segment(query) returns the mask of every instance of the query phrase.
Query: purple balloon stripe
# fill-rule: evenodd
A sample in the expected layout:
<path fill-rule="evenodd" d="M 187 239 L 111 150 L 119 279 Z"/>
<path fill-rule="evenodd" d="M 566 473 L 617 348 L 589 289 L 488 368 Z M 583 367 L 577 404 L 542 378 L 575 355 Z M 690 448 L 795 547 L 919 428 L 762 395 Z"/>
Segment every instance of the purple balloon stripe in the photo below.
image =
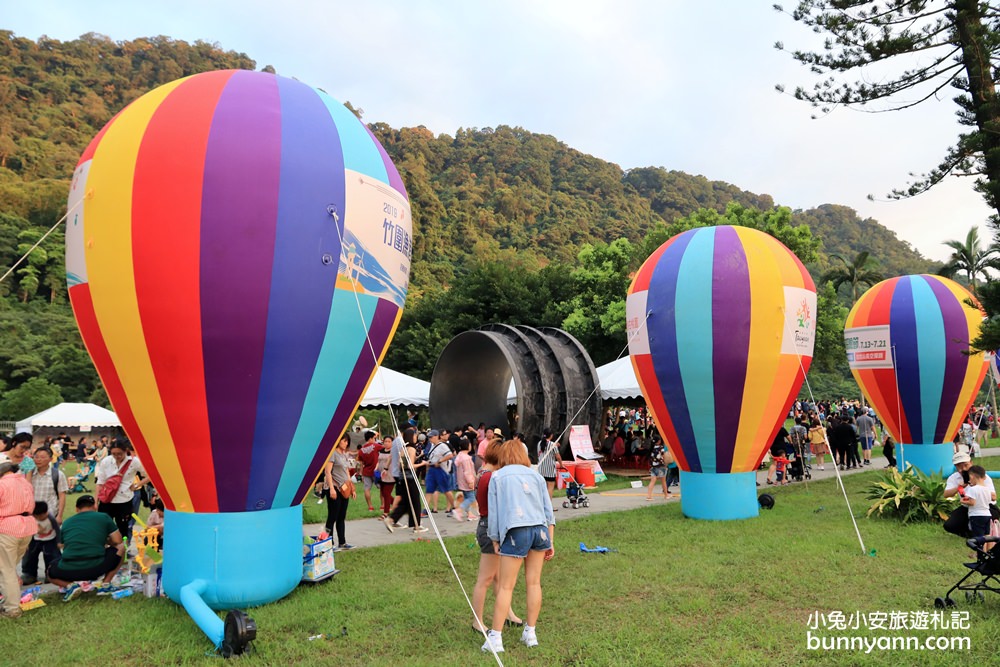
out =
<path fill-rule="evenodd" d="M 205 159 L 200 260 L 202 336 L 207 400 L 219 511 L 244 511 L 251 462 L 246 453 L 247 443 L 252 442 L 266 336 L 277 215 L 281 143 L 280 104 L 275 76 L 261 77 L 252 72 L 236 72 L 221 94 L 212 123 Z"/>
<path fill-rule="evenodd" d="M 746 381 L 747 361 L 750 340 L 751 306 L 749 271 L 746 254 L 736 230 L 730 227 L 716 228 L 712 296 L 713 343 L 713 379 L 715 396 L 716 448 L 716 472 L 728 472 L 732 471 L 732 460 L 739 427 L 743 394 Z"/>
<path fill-rule="evenodd" d="M 365 387 L 375 370 L 376 364 L 366 341 L 359 354 L 349 381 L 342 394 L 352 399 L 341 399 L 295 497 L 296 501 L 306 496 L 313 481 L 319 473 L 334 447 L 337 439 L 347 426 L 356 408 L 355 401 L 360 400 Z M 386 299 L 378 299 L 369 329 L 369 337 L 377 355 L 383 350 L 394 328 L 400 308 Z"/>
<path fill-rule="evenodd" d="M 919 368 L 920 355 L 917 336 L 912 283 L 914 276 L 904 276 L 896 284 L 892 296 L 889 319 L 890 325 L 890 340 L 896 360 L 896 378 L 902 413 L 906 419 L 912 439 L 923 439 L 921 387 Z"/>
<path fill-rule="evenodd" d="M 278 220 L 264 357 L 256 409 L 257 417 L 251 456 L 252 462 L 246 509 L 272 504 L 326 334 L 341 252 L 340 236 L 336 226 L 343 227 L 345 203 L 344 157 L 337 129 L 325 104 L 313 88 L 289 78 L 277 79 L 281 105 L 281 168 L 278 205 Z M 333 205 L 339 222 L 326 210 Z"/>
<path fill-rule="evenodd" d="M 969 330 L 964 306 L 946 286 L 934 278 L 924 278 L 936 297 L 942 313 L 945 332 L 945 374 L 937 422 L 935 428 L 934 443 L 941 443 L 949 441 L 948 427 L 953 418 L 958 407 L 959 398 L 971 358 L 965 354 L 969 350 L 970 340 Z"/>
<path fill-rule="evenodd" d="M 404 184 L 400 175 L 394 164 L 381 144 L 365 124 L 365 129 L 368 133 L 373 143 L 377 149 L 385 166 L 390 186 L 401 194 L 408 200 L 408 196 Z"/>
<path fill-rule="evenodd" d="M 674 447 L 681 447 L 691 472 L 701 472 L 702 468 L 693 427 L 692 417 L 682 383 L 679 356 L 677 328 L 686 324 L 677 321 L 676 304 L 677 279 L 684 254 L 696 230 L 681 234 L 665 251 L 654 268 L 649 285 L 647 297 L 647 311 L 649 315 L 646 325 L 652 362 L 659 391 L 662 395 L 679 442 L 671 443 Z"/>

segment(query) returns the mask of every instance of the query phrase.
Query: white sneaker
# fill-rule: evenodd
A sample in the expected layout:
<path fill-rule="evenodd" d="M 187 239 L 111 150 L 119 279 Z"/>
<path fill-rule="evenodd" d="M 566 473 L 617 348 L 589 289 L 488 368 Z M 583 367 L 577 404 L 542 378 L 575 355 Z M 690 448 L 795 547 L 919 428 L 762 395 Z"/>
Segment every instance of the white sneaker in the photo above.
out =
<path fill-rule="evenodd" d="M 530 648 L 533 647 L 538 646 L 538 642 L 536 634 L 534 631 L 529 631 L 526 627 L 520 639 L 521 643 Z"/>
<path fill-rule="evenodd" d="M 418 526 L 413 529 L 414 534 L 415 533 L 420 533 L 427 532 L 429 529 L 426 527 L 422 526 Z"/>
<path fill-rule="evenodd" d="M 502 635 L 498 634 L 494 635 L 491 630 L 487 635 L 487 638 L 481 648 L 482 652 L 504 653 Z"/>
<path fill-rule="evenodd" d="M 457 509 L 452 512 L 452 517 L 458 521 L 464 521 L 464 514 L 461 509 Z"/>

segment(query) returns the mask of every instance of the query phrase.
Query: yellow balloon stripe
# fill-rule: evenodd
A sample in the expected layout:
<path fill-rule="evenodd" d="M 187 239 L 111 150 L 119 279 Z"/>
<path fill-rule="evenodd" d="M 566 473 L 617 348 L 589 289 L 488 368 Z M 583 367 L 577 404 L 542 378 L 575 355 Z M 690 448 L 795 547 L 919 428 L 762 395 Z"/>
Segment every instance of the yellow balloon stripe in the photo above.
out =
<path fill-rule="evenodd" d="M 773 425 L 767 412 L 771 387 L 757 387 L 754 378 L 774 378 L 774 386 L 783 386 L 777 378 L 784 323 L 784 293 L 781 285 L 780 264 L 789 261 L 787 257 L 776 256 L 766 240 L 771 237 L 736 227 L 746 255 L 750 287 L 751 321 L 745 386 L 740 411 L 741 418 L 733 454 L 733 462 L 752 459 L 761 451 Z M 734 464 L 734 471 L 745 471 L 751 468 L 737 469 Z"/>
<path fill-rule="evenodd" d="M 160 399 L 140 320 L 133 271 L 131 220 L 133 170 L 146 126 L 163 99 L 183 81 L 177 81 L 160 87 L 133 102 L 129 114 L 122 114 L 105 134 L 97 148 L 86 186 L 94 195 L 86 202 L 84 235 L 86 263 L 95 313 L 110 355 L 132 406 L 154 460 L 148 463 L 159 471 L 178 511 L 192 511 L 192 505 Z"/>

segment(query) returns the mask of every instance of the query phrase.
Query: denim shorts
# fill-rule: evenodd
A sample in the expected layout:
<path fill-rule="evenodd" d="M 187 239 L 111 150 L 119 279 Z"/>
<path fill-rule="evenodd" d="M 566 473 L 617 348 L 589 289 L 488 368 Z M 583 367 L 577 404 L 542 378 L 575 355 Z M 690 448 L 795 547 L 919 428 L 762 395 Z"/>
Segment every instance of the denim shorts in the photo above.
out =
<path fill-rule="evenodd" d="M 525 558 L 530 550 L 541 551 L 546 551 L 552 547 L 550 540 L 548 527 L 543 525 L 510 528 L 500 546 L 500 555 L 521 558 Z"/>
<path fill-rule="evenodd" d="M 655 466 L 650 468 L 650 473 L 651 477 L 658 478 L 662 478 L 666 477 L 667 471 L 666 466 Z"/>
<path fill-rule="evenodd" d="M 426 493 L 430 494 L 437 492 L 445 493 L 451 491 L 448 475 L 445 471 L 438 467 L 432 467 L 427 469 L 426 482 Z"/>

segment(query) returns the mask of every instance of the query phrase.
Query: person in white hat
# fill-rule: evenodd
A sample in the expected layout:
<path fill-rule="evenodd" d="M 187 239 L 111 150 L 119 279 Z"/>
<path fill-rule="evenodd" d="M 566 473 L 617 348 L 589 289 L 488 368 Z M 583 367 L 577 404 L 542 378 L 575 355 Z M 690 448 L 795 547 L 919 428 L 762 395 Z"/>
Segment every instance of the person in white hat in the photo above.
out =
<path fill-rule="evenodd" d="M 956 471 L 948 477 L 943 495 L 947 498 L 953 497 L 959 493 L 960 488 L 964 488 L 968 483 L 968 471 L 971 466 L 971 460 L 967 448 L 962 447 L 953 456 L 952 461 Z M 945 522 L 943 527 L 946 531 L 964 538 L 968 533 L 968 507 L 961 505 L 956 508 Z M 992 478 L 987 476 L 982 483 L 990 491 L 992 502 L 996 503 L 996 492 Z"/>

